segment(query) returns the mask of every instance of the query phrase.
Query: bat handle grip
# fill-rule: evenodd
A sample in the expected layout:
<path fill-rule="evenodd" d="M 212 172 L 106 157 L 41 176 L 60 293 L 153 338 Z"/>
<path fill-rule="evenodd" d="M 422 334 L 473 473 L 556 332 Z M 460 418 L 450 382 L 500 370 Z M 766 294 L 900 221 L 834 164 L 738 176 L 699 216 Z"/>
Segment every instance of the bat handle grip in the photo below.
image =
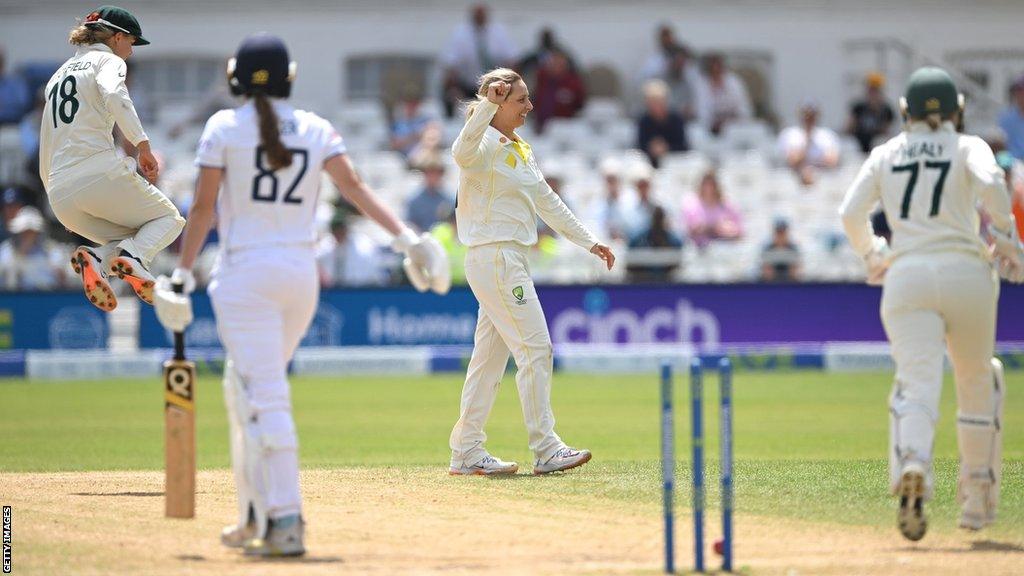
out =
<path fill-rule="evenodd" d="M 185 345 L 183 332 L 174 332 L 174 359 L 181 361 L 185 360 L 184 344 Z M 174 293 L 181 294 L 184 292 L 184 283 L 179 280 L 171 282 L 171 287 Z"/>

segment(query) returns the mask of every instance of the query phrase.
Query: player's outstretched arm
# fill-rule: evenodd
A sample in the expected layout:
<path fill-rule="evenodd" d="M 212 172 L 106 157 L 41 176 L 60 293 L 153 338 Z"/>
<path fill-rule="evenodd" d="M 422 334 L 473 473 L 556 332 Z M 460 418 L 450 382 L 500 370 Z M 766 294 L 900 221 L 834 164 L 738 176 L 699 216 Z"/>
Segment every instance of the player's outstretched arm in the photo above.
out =
<path fill-rule="evenodd" d="M 344 197 L 357 206 L 362 213 L 380 225 L 396 238 L 406 232 L 412 233 L 387 206 L 380 202 L 376 196 L 366 185 L 358 175 L 347 154 L 339 154 L 330 158 L 324 163 L 324 167 Z"/>
<path fill-rule="evenodd" d="M 377 223 L 394 236 L 393 248 L 406 256 L 403 265 L 408 276 L 416 289 L 422 292 L 429 289 L 439 294 L 446 294 L 450 287 L 450 267 L 447 256 L 440 244 L 428 234 L 418 236 L 395 215 L 392 210 L 382 203 L 360 178 L 350 160 L 346 154 L 339 154 L 330 158 L 324 163 L 324 167 L 335 183 L 344 197 L 358 207 L 362 213 Z"/>
<path fill-rule="evenodd" d="M 193 202 L 188 213 L 187 222 L 182 237 L 181 254 L 179 264 L 175 271 L 175 276 L 186 283 L 186 292 L 190 292 L 194 285 L 194 280 L 191 270 L 214 222 L 216 203 L 224 172 L 222 168 L 209 167 L 203 166 L 200 170 Z"/>

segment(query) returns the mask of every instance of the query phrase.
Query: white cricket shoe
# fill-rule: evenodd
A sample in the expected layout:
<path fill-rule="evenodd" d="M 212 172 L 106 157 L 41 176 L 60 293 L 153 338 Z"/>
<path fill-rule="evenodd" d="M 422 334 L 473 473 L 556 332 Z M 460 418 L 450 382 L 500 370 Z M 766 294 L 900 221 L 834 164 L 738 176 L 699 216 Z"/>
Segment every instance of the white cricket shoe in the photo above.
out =
<path fill-rule="evenodd" d="M 113 291 L 106 278 L 107 274 L 98 255 L 86 246 L 79 246 L 71 256 L 71 265 L 75 273 L 79 275 L 86 296 L 94 306 L 108 313 L 117 307 L 117 301 Z"/>
<path fill-rule="evenodd" d="M 567 446 L 563 446 L 544 462 L 537 460 L 534 465 L 533 474 L 538 475 L 567 470 L 583 465 L 591 460 L 593 454 L 588 450 L 577 450 Z"/>
<path fill-rule="evenodd" d="M 232 548 L 242 548 L 246 541 L 253 539 L 255 536 L 255 522 L 250 522 L 244 525 L 231 525 L 224 528 L 221 533 L 221 542 L 225 547 Z"/>
<path fill-rule="evenodd" d="M 987 482 L 968 482 L 962 487 L 964 498 L 959 519 L 959 526 L 964 529 L 975 531 L 980 530 L 991 524 L 995 521 L 995 508 L 990 503 L 991 484 Z"/>
<path fill-rule="evenodd" d="M 927 520 L 923 507 L 926 488 L 926 471 L 924 466 L 917 462 L 909 462 L 903 467 L 897 494 L 900 499 L 900 505 L 898 513 L 898 526 L 902 535 L 909 540 L 918 541 L 923 538 L 927 530 Z"/>
<path fill-rule="evenodd" d="M 466 465 L 465 461 L 452 460 L 449 471 L 449 475 L 511 475 L 517 473 L 518 469 L 518 464 L 514 462 L 506 462 L 488 454 L 483 458 L 477 462 L 471 465 Z"/>
<path fill-rule="evenodd" d="M 115 275 L 130 285 L 140 299 L 148 304 L 153 304 L 153 291 L 156 279 L 148 270 L 137 257 L 123 250 L 119 250 L 119 254 L 111 262 L 109 269 L 110 273 Z"/>
<path fill-rule="evenodd" d="M 262 538 L 253 538 L 245 541 L 243 548 L 245 556 L 270 557 L 300 556 L 305 554 L 304 542 L 304 522 L 299 514 L 295 514 L 276 519 L 270 518 L 266 536 Z"/>

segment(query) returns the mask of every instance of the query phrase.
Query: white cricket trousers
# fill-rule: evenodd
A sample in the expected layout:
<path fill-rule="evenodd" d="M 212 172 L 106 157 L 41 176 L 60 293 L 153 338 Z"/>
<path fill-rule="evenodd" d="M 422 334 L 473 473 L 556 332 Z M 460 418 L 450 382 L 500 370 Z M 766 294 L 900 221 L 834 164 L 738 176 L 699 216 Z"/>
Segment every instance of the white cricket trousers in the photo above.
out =
<path fill-rule="evenodd" d="M 927 496 L 931 496 L 933 483 L 931 469 L 934 438 L 943 379 L 944 349 L 947 343 L 954 373 L 958 403 L 958 427 L 962 480 L 978 469 L 988 470 L 997 454 L 992 454 L 993 431 L 984 426 L 978 427 L 971 423 L 983 420 L 991 424 L 996 417 L 999 401 L 993 389 L 993 355 L 999 282 L 993 267 L 978 255 L 965 252 L 907 254 L 898 258 L 886 274 L 881 307 L 882 320 L 891 345 L 896 368 L 895 380 L 890 401 L 890 489 L 896 490 L 902 465 L 911 460 L 925 465 L 928 471 Z"/>
<path fill-rule="evenodd" d="M 465 272 L 468 283 L 479 303 L 479 309 L 473 349 L 461 398 L 460 416 L 450 436 L 453 463 L 461 460 L 467 465 L 475 464 L 487 454 L 484 445 L 486 435 L 483 429 L 492 407 L 511 352 L 517 367 L 516 382 L 531 449 L 539 460 L 546 461 L 564 444 L 554 430 L 555 421 L 550 404 L 551 381 L 553 368 L 552 346 L 543 311 L 529 274 L 528 261 L 528 247 L 512 242 L 502 242 L 469 248 L 465 259 Z"/>
<path fill-rule="evenodd" d="M 271 247 L 221 254 L 208 290 L 215 314 L 218 332 L 230 362 L 225 375 L 225 396 L 231 427 L 232 453 L 241 512 L 253 504 L 258 517 L 267 516 L 274 518 L 299 513 L 301 506 L 298 478 L 298 442 L 292 415 L 287 367 L 312 320 L 318 303 L 319 285 L 312 247 Z"/>
<path fill-rule="evenodd" d="M 186 223 L 172 202 L 158 189 L 135 172 L 133 159 L 123 158 L 112 152 L 104 152 L 90 157 L 65 170 L 51 175 L 47 192 L 55 216 L 67 229 L 84 237 L 100 246 L 99 258 L 104 259 L 117 247 L 123 248 L 148 266 L 157 254 L 176 239 Z"/>

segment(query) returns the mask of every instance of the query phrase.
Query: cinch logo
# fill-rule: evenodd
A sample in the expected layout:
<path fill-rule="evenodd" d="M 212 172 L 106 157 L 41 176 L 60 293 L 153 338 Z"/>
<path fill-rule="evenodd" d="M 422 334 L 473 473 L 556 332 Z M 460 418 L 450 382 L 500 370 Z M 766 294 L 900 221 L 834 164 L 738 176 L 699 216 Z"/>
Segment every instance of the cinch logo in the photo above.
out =
<path fill-rule="evenodd" d="M 641 313 L 625 308 L 616 308 L 610 304 L 607 294 L 598 288 L 587 292 L 583 309 L 573 308 L 563 311 L 551 320 L 552 338 L 555 343 L 592 343 L 599 344 L 622 343 L 666 343 L 699 344 L 703 347 L 716 348 L 720 342 L 720 324 L 713 312 L 695 307 L 686 299 L 678 299 L 674 307 L 656 307 Z"/>

